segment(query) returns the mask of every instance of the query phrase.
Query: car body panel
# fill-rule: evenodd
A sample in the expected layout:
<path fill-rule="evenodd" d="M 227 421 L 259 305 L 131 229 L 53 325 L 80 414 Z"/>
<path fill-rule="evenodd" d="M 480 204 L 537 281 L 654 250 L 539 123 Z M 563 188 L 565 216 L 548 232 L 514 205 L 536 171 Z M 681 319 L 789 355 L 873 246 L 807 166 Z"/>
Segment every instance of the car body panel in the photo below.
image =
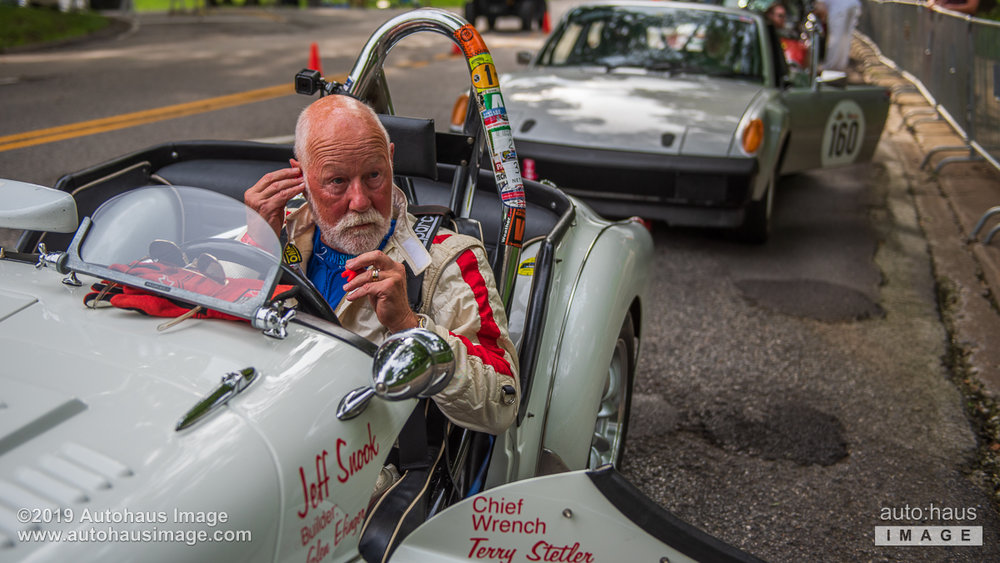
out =
<path fill-rule="evenodd" d="M 624 150 L 657 154 L 718 156 L 730 154 L 733 138 L 740 118 L 760 91 L 760 86 L 738 81 L 710 81 L 700 77 L 682 78 L 667 82 L 661 76 L 637 75 L 619 71 L 609 74 L 600 74 L 566 67 L 544 75 L 513 73 L 506 76 L 505 88 L 510 105 L 509 116 L 518 141 L 525 141 Z M 667 144 L 664 139 L 668 136 L 673 139 Z M 526 128 L 529 118 L 533 123 Z"/>

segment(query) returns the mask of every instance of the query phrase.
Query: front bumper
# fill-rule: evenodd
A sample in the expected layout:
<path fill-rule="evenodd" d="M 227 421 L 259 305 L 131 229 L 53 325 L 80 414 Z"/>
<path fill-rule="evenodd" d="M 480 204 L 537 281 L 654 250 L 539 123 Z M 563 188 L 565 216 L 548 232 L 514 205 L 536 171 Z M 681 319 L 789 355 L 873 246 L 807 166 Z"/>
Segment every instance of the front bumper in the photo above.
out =
<path fill-rule="evenodd" d="M 637 215 L 679 225 L 730 227 L 741 225 L 745 206 L 750 202 L 759 167 L 755 158 L 722 158 L 661 155 L 614 150 L 573 147 L 526 141 L 515 141 L 524 177 L 552 180 L 564 191 L 585 201 L 599 213 L 611 217 Z"/>

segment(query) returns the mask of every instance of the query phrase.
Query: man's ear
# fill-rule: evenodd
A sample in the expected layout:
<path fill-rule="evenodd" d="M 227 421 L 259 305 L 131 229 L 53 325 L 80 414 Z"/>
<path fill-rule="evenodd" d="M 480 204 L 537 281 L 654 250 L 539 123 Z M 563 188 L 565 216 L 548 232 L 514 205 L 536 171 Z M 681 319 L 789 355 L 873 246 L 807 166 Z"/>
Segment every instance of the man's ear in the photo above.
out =
<path fill-rule="evenodd" d="M 297 167 L 301 168 L 299 161 L 294 158 L 289 158 L 289 162 L 292 167 Z"/>
<path fill-rule="evenodd" d="M 394 155 L 394 143 L 390 142 L 389 144 L 389 148 L 390 164 L 392 164 Z"/>

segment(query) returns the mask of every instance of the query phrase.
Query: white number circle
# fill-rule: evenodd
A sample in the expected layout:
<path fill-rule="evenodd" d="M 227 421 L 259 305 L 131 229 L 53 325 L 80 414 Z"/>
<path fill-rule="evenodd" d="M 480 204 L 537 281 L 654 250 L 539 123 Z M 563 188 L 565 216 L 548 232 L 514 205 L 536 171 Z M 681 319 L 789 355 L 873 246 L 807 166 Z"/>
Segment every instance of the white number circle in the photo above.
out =
<path fill-rule="evenodd" d="M 827 120 L 823 136 L 821 151 L 821 163 L 823 167 L 848 164 L 853 163 L 857 158 L 863 144 L 865 131 L 865 124 L 864 115 L 859 105 L 852 100 L 841 100 L 836 105 Z"/>

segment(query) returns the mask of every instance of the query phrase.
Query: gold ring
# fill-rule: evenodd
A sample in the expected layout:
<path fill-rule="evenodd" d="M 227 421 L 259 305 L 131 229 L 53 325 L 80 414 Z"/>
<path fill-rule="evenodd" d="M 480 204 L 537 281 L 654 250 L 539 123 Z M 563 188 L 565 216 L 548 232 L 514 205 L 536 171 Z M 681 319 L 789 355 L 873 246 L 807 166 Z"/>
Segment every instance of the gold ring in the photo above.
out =
<path fill-rule="evenodd" d="M 379 279 L 380 270 L 378 268 L 374 268 L 372 272 L 372 281 L 376 281 L 376 283 Z"/>

